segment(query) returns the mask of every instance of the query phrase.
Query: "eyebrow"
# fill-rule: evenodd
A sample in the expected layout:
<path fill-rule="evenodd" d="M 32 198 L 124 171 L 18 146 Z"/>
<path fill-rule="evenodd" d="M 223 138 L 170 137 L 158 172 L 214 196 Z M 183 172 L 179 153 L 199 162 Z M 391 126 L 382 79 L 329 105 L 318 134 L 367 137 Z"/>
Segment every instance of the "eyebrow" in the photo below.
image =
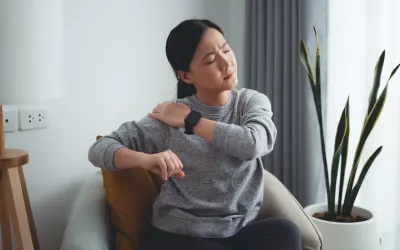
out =
<path fill-rule="evenodd" d="M 213 51 L 211 52 L 206 54 L 202 59 L 203 60 L 207 58 L 209 56 L 215 54 L 215 51 Z M 220 47 L 222 48 L 226 46 L 226 45 L 230 43 L 227 41 Z"/>

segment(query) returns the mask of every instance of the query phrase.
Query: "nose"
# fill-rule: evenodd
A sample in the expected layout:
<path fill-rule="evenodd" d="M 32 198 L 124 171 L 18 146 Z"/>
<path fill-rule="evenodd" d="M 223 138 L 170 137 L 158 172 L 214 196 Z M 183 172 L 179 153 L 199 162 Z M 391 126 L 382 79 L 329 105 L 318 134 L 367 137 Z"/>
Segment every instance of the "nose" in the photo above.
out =
<path fill-rule="evenodd" d="M 227 55 L 221 54 L 221 70 L 224 72 L 228 70 L 231 64 L 227 57 L 225 56 Z"/>

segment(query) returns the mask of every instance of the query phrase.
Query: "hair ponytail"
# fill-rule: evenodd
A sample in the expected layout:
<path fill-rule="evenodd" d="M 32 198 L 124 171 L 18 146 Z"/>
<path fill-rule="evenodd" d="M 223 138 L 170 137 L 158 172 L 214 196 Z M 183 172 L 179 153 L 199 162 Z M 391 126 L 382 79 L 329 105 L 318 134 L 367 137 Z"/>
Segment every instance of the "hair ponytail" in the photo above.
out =
<path fill-rule="evenodd" d="M 196 94 L 196 89 L 194 85 L 192 84 L 188 84 L 182 81 L 183 80 L 178 80 L 177 89 L 177 98 L 179 99 L 188 97 L 193 95 Z"/>

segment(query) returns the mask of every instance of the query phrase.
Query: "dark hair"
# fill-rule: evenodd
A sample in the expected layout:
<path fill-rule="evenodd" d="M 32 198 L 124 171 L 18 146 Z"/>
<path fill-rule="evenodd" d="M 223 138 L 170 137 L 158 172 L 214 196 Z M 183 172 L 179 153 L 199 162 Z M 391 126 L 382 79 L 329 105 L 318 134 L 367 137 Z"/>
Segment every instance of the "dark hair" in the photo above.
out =
<path fill-rule="evenodd" d="M 166 42 L 166 54 L 169 62 L 177 78 L 177 71 L 180 70 L 187 72 L 189 71 L 189 66 L 199 42 L 204 32 L 209 28 L 213 28 L 219 31 L 223 35 L 222 29 L 214 23 L 205 19 L 190 19 L 182 22 L 173 29 L 172 30 L 169 35 Z M 180 79 L 178 79 L 177 94 L 177 98 L 184 98 L 196 94 L 196 90 L 193 84 L 187 84 Z"/>

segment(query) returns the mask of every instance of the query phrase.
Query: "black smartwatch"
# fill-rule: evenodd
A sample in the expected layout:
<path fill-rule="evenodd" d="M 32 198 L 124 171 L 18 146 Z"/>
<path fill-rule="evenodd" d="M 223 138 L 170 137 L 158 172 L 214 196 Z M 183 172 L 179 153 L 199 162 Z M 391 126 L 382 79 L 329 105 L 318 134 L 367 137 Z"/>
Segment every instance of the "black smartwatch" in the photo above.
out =
<path fill-rule="evenodd" d="M 185 124 L 185 134 L 191 135 L 194 134 L 193 131 L 193 127 L 200 121 L 201 117 L 202 117 L 200 113 L 196 111 L 191 109 L 190 113 L 188 115 L 184 120 Z"/>

